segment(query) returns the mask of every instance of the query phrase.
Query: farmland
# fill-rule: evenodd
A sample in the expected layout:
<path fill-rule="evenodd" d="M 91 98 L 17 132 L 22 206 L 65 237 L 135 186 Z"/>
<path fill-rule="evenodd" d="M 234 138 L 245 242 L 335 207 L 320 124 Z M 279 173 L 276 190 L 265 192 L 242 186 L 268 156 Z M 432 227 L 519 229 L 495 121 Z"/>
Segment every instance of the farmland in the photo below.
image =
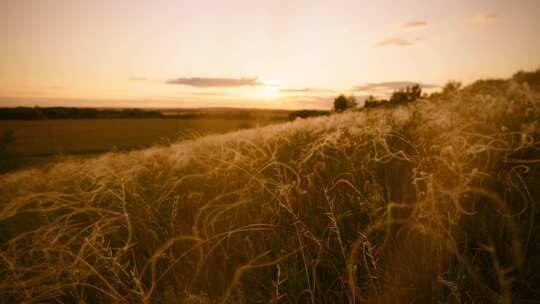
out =
<path fill-rule="evenodd" d="M 6 152 L 17 158 L 16 163 L 11 168 L 23 167 L 44 164 L 74 156 L 79 157 L 86 157 L 110 151 L 127 151 L 145 148 L 154 145 L 164 145 L 181 140 L 199 137 L 210 134 L 222 133 L 236 130 L 263 126 L 283 121 L 287 116 L 276 117 L 246 118 L 215 118 L 214 116 L 190 119 L 166 118 L 120 119 L 64 119 L 42 120 L 0 120 L 0 135 L 12 131 L 13 139 L 7 147 Z"/>
<path fill-rule="evenodd" d="M 10 129 L 14 131 L 15 141 L 9 148 L 11 152 L 26 156 L 35 156 L 57 154 L 80 154 L 105 152 L 115 148 L 122 150 L 128 150 L 146 147 L 153 144 L 186 138 L 190 138 L 213 133 L 219 133 L 258 126 L 263 126 L 273 122 L 268 120 L 264 121 L 243 120 L 209 119 L 84 119 L 80 120 L 32 120 L 0 121 L 0 134 Z"/>

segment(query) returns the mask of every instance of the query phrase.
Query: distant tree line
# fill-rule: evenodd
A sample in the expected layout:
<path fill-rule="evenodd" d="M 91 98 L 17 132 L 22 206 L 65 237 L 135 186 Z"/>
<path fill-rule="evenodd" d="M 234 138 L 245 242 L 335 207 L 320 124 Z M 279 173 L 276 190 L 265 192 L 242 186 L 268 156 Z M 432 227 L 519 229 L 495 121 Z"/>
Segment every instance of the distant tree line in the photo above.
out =
<path fill-rule="evenodd" d="M 540 91 L 540 68 L 535 71 L 529 72 L 525 71 L 521 71 L 513 75 L 512 79 L 489 79 L 479 80 L 467 86 L 463 87 L 461 83 L 456 81 L 451 81 L 446 84 L 440 92 L 422 95 L 422 89 L 420 85 L 410 86 L 394 91 L 389 98 L 377 98 L 371 95 L 364 101 L 364 108 L 371 108 L 383 106 L 390 106 L 409 103 L 414 101 L 422 97 L 433 100 L 442 97 L 449 97 L 459 93 L 489 95 L 494 96 L 500 96 L 504 94 L 512 84 L 524 84 L 534 91 Z M 334 112 L 340 112 L 357 107 L 356 99 L 352 96 L 348 97 L 344 95 L 340 95 L 334 99 Z"/>
<path fill-rule="evenodd" d="M 422 90 L 419 84 L 412 86 L 408 86 L 402 89 L 394 91 L 389 99 L 378 99 L 371 95 L 365 100 L 364 104 L 364 108 L 371 108 L 386 105 L 395 105 L 408 103 L 414 101 L 418 99 L 422 96 Z M 357 103 L 355 97 L 351 96 L 340 95 L 334 99 L 334 112 L 340 112 L 357 107 Z"/>
<path fill-rule="evenodd" d="M 134 109 L 125 109 L 121 110 L 107 109 L 85 108 L 57 107 L 49 107 L 45 108 L 37 107 L 17 107 L 13 108 L 0 108 L 0 120 L 31 120 L 54 119 L 89 119 L 112 118 L 159 118 L 163 117 L 161 112 L 157 111 Z"/>
<path fill-rule="evenodd" d="M 207 111 L 196 109 L 184 109 L 178 112 L 170 111 L 165 111 L 134 109 L 108 109 L 86 108 L 64 107 L 16 107 L 12 108 L 0 108 L 0 120 L 33 120 L 56 119 L 128 119 L 151 118 L 174 119 L 212 119 L 235 120 L 287 120 L 287 111 L 282 114 L 278 113 L 269 113 L 253 111 L 249 109 L 238 109 L 223 111 Z M 305 115 L 301 113 L 300 116 Z"/>
<path fill-rule="evenodd" d="M 235 110 L 231 110 L 226 112 L 216 112 L 208 111 L 179 113 L 171 114 L 164 113 L 162 118 L 187 119 L 209 119 L 232 120 L 275 120 L 273 121 L 287 120 L 288 116 L 285 114 L 278 114 L 260 115 L 250 110 L 239 109 Z"/>
<path fill-rule="evenodd" d="M 331 111 L 319 110 L 299 110 L 289 113 L 289 116 L 288 116 L 290 120 L 294 120 L 297 118 L 305 118 L 312 117 L 329 115 Z"/>
<path fill-rule="evenodd" d="M 385 105 L 393 105 L 409 103 L 414 101 L 418 99 L 422 96 L 422 90 L 419 84 L 412 86 L 408 86 L 405 88 L 394 91 L 389 99 L 377 99 L 371 95 L 365 100 L 364 107 L 367 108 L 371 108 L 380 106 Z"/>

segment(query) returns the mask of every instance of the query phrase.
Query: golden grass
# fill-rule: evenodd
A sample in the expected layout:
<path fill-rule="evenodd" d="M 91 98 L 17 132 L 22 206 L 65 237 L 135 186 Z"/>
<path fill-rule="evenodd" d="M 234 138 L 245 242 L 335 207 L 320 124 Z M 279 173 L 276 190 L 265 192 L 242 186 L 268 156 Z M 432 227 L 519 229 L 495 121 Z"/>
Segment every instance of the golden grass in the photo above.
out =
<path fill-rule="evenodd" d="M 463 92 L 395 107 L 352 112 L 202 138 L 137 152 L 108 154 L 95 159 L 65 162 L 46 169 L 20 171 L 0 177 L 0 303 L 66 302 L 117 303 L 313 303 L 505 302 L 539 300 L 540 244 L 537 200 L 540 196 L 539 95 L 510 81 L 504 95 L 492 97 Z"/>

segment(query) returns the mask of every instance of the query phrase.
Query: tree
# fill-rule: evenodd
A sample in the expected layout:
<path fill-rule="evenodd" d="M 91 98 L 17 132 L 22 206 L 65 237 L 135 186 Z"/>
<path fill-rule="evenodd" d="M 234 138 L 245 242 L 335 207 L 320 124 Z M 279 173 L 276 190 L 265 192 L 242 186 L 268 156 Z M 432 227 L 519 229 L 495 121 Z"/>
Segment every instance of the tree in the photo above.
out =
<path fill-rule="evenodd" d="M 442 94 L 445 96 L 449 96 L 455 94 L 459 91 L 462 86 L 462 85 L 460 82 L 456 81 L 449 81 L 444 87 L 442 91 Z"/>
<path fill-rule="evenodd" d="M 409 88 L 408 89 L 409 97 L 409 101 L 413 101 L 418 99 L 421 98 L 422 94 L 422 90 L 419 84 L 417 84 L 413 86 Z"/>
<path fill-rule="evenodd" d="M 375 107 L 377 104 L 377 100 L 375 99 L 373 95 L 369 95 L 365 101 L 364 103 L 364 107 L 368 108 L 371 107 Z"/>
<path fill-rule="evenodd" d="M 422 90 L 420 86 L 417 84 L 415 85 L 410 87 L 406 87 L 403 91 L 403 89 L 393 92 L 392 97 L 391 95 L 390 102 L 393 103 L 405 103 L 415 101 L 415 100 L 420 98 L 422 94 Z"/>
<path fill-rule="evenodd" d="M 356 100 L 353 96 L 347 97 L 344 95 L 339 95 L 334 101 L 334 110 L 337 112 L 341 112 L 354 107 L 357 105 Z"/>

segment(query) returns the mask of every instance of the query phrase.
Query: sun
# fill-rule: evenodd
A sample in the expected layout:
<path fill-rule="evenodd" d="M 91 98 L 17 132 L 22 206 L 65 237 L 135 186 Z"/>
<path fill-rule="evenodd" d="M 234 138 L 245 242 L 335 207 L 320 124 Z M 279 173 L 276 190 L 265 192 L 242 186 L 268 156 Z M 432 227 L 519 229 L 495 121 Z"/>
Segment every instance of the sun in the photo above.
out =
<path fill-rule="evenodd" d="M 280 95 L 278 88 L 277 88 L 274 86 L 265 86 L 261 88 L 261 92 L 260 92 L 263 98 L 268 99 L 275 99 L 279 97 Z"/>

